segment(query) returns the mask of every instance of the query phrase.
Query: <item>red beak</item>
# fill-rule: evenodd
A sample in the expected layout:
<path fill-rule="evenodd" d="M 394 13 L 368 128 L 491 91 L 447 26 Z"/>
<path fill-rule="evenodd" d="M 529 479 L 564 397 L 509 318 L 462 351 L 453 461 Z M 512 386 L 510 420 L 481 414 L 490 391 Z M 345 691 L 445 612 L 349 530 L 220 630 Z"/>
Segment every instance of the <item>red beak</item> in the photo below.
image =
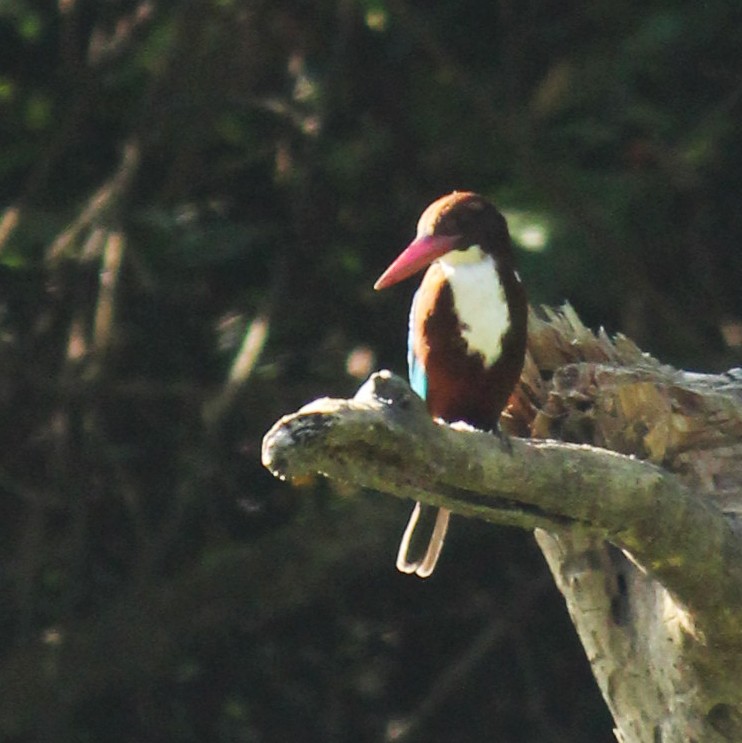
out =
<path fill-rule="evenodd" d="M 460 236 L 436 235 L 428 235 L 421 237 L 417 237 L 394 261 L 384 272 L 374 285 L 374 289 L 381 290 L 408 278 L 429 265 L 438 258 L 457 247 L 460 241 Z"/>

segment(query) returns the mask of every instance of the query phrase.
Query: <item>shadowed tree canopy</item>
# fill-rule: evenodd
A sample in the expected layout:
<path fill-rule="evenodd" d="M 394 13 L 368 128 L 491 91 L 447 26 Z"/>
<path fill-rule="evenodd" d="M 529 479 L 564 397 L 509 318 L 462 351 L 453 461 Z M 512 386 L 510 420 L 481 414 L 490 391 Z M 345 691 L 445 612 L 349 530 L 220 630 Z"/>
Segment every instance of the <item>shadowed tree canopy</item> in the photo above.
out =
<path fill-rule="evenodd" d="M 384 0 L 112 0 L 8 0 L 0 5 L 0 649 L 0 732 L 1 740 L 416 741 L 611 741 L 612 725 L 560 596 L 529 533 L 459 518 L 436 574 L 427 584 L 395 574 L 394 553 L 409 505 L 354 486 L 304 476 L 292 488 L 273 479 L 260 464 L 261 437 L 278 417 L 320 396 L 348 397 L 377 367 L 403 371 L 410 285 L 377 296 L 372 281 L 410 239 L 421 207 L 454 188 L 481 191 L 506 214 L 532 306 L 570 301 L 586 326 L 624 334 L 666 364 L 716 375 L 740 364 L 742 353 L 741 173 L 742 9 L 722 0 L 643 4 Z M 661 387 L 634 373 L 606 378 L 599 358 L 577 366 L 560 357 L 539 363 L 541 385 L 512 418 L 515 434 L 597 444 L 679 473 L 689 488 L 714 489 L 724 510 L 737 498 L 720 462 L 723 448 L 679 445 L 696 435 L 693 380 L 667 372 Z M 718 708 L 715 722 L 734 726 L 730 709 Z M 594 582 L 611 574 L 603 563 L 592 563 Z M 713 430 L 730 437 L 717 410 Z"/>

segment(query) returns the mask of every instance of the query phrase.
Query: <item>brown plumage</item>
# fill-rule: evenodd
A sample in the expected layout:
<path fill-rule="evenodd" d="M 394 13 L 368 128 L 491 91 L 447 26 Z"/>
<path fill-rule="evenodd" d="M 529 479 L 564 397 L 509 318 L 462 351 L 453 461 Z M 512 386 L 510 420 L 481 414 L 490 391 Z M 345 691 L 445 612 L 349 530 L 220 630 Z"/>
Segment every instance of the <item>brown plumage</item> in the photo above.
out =
<path fill-rule="evenodd" d="M 460 320 L 455 313 L 451 288 L 447 281 L 439 276 L 441 269 L 434 264 L 427 271 L 421 285 L 412 320 L 413 353 L 426 370 L 427 382 L 426 403 L 431 415 L 449 422 L 462 421 L 482 430 L 494 430 L 502 412 L 522 370 L 526 339 L 527 307 L 522 283 L 513 280 L 504 286 L 511 316 L 509 329 L 502 338 L 502 349 L 498 358 L 490 367 L 485 366 L 481 354 L 468 352 L 461 330 Z"/>

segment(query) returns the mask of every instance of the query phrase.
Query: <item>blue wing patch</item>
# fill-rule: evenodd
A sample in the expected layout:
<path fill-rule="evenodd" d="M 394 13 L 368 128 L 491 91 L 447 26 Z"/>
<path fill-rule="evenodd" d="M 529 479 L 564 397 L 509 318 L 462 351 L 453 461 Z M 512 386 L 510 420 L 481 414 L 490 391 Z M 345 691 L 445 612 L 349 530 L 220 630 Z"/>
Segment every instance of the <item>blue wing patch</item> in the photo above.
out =
<path fill-rule="evenodd" d="M 408 335 L 408 351 L 407 355 L 409 383 L 414 392 L 419 395 L 422 399 L 426 399 L 427 389 L 427 377 L 424 366 L 420 360 L 414 355 L 414 316 L 419 290 L 414 295 L 409 316 Z"/>

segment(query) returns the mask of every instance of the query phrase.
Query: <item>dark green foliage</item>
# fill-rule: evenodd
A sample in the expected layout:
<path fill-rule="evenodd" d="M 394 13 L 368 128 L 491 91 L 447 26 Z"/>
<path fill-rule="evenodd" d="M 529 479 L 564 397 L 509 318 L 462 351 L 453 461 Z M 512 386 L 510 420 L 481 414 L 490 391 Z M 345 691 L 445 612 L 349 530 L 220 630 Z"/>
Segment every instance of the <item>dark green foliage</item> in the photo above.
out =
<path fill-rule="evenodd" d="M 273 480 L 259 465 L 260 437 L 277 417 L 318 396 L 351 394 L 368 372 L 385 365 L 403 371 L 409 287 L 375 296 L 372 282 L 412 235 L 415 219 L 428 201 L 456 187 L 483 191 L 508 212 L 515 237 L 546 236 L 538 250 L 518 251 L 532 303 L 571 301 L 586 322 L 625 332 L 664 360 L 711 371 L 739 363 L 742 345 L 742 257 L 740 108 L 742 104 L 742 9 L 729 2 L 570 3 L 414 2 L 399 0 L 31 2 L 0 3 L 0 358 L 0 736 L 3 740 L 364 741 L 609 741 L 611 726 L 560 602 L 527 535 L 457 520 L 438 573 L 426 584 L 395 574 L 393 557 L 406 508 L 388 499 L 306 483 L 294 490 Z"/>

